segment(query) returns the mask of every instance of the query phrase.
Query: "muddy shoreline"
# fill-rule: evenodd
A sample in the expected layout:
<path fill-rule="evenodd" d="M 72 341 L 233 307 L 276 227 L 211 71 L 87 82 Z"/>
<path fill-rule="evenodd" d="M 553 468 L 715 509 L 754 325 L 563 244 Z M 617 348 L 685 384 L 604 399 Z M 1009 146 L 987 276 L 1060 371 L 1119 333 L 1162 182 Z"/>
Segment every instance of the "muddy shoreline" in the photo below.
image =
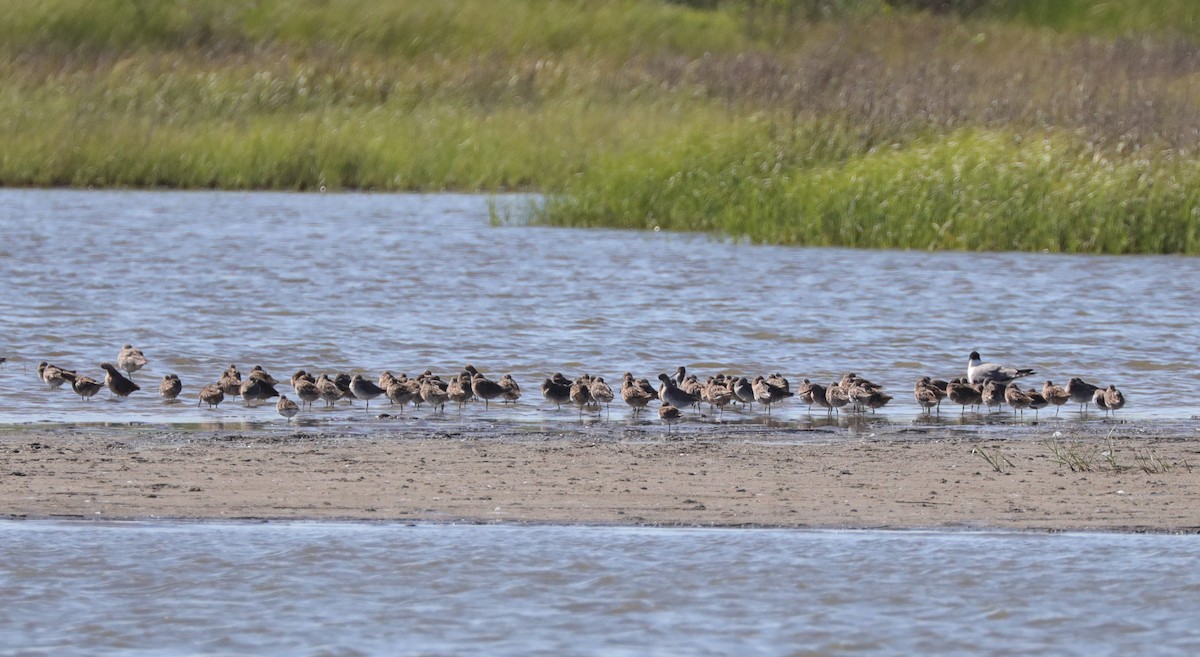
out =
<path fill-rule="evenodd" d="M 802 430 L 756 426 L 699 426 L 669 436 L 656 428 L 609 424 L 577 428 L 467 424 L 435 430 L 369 427 L 316 430 L 301 428 L 238 431 L 176 430 L 169 428 L 10 428 L 0 432 L 0 515 L 12 518 L 166 519 L 285 519 L 598 524 L 684 526 L 1162 532 L 1200 532 L 1200 442 L 1194 421 L 1013 426 L 986 430 L 966 427 L 879 425 L 868 431 Z"/>

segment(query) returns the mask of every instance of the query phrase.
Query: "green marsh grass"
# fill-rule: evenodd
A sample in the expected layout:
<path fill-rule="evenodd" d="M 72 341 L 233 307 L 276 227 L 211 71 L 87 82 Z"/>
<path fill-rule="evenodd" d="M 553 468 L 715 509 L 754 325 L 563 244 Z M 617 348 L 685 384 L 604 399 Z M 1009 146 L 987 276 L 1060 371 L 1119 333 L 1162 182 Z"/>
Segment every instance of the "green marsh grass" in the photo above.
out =
<path fill-rule="evenodd" d="M 700 231 L 761 242 L 862 247 L 1127 253 L 1200 253 L 1197 207 L 1200 95 L 1196 11 L 1179 0 L 1164 0 L 1161 16 L 1130 0 L 1055 4 L 1002 0 L 964 2 L 962 12 L 937 15 L 911 10 L 917 0 L 716 0 L 712 2 L 516 0 L 259 0 L 252 2 L 213 0 L 0 0 L 0 185 L 199 188 L 535 191 L 547 195 L 531 219 L 550 225 L 582 225 Z"/>

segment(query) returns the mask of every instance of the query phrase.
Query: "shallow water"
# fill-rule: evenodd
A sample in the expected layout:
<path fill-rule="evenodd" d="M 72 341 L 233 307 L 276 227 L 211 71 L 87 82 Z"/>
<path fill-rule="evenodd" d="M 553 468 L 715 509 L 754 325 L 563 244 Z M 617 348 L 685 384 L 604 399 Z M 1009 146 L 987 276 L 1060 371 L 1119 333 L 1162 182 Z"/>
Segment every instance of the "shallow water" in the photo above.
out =
<path fill-rule="evenodd" d="M 1192 655 L 1200 639 L 1193 616 L 1200 593 L 1200 545 L 1192 537 L 1148 535 L 674 529 L 307 523 L 121 523 L 0 521 L 0 655 L 207 654 L 351 655 L 355 654 L 622 655 L 929 655 L 933 654 Z"/>
<path fill-rule="evenodd" d="M 415 423 L 471 421 L 484 417 L 517 422 L 579 422 L 575 410 L 554 410 L 541 401 L 537 386 L 552 371 L 596 373 L 615 383 L 626 369 L 649 379 L 682 363 L 697 374 L 783 372 L 795 382 L 804 377 L 826 382 L 851 369 L 883 384 L 898 398 L 873 421 L 909 423 L 919 418 L 910 387 L 919 375 L 960 376 L 969 352 L 1039 370 L 1034 382 L 1076 376 L 1121 386 L 1130 402 L 1122 418 L 1190 418 L 1196 411 L 1199 259 L 1176 257 L 1101 257 L 1034 254 L 937 253 L 772 247 L 733 243 L 697 235 L 490 225 L 485 196 L 0 190 L 0 355 L 11 360 L 0 373 L 0 423 L 160 423 L 214 426 L 279 422 L 272 405 L 251 409 L 228 401 L 215 411 L 195 407 L 196 392 L 233 362 L 245 372 L 258 363 L 283 380 L 295 370 L 417 373 L 427 368 L 450 376 L 469 361 L 494 376 L 510 371 L 527 393 L 516 408 L 475 408 L 431 420 L 423 409 Z M 82 402 L 65 388 L 50 392 L 36 380 L 35 367 L 42 359 L 100 378 L 99 362 L 112 359 L 126 341 L 143 348 L 151 364 L 134 378 L 148 390 L 123 401 Z M 378 422 L 357 405 L 302 415 L 309 424 Z M 153 390 L 167 371 L 182 376 L 185 403 L 164 406 Z M 772 412 L 775 421 L 808 421 L 805 407 L 793 402 Z M 1006 416 L 967 416 L 947 408 L 943 421 L 985 424 Z M 761 415 L 726 414 L 726 421 L 758 421 Z M 610 418 L 625 421 L 627 410 L 614 407 Z M 1063 411 L 1064 421 L 1078 421 L 1079 413 Z M 519 207 L 525 199 L 500 199 Z"/>

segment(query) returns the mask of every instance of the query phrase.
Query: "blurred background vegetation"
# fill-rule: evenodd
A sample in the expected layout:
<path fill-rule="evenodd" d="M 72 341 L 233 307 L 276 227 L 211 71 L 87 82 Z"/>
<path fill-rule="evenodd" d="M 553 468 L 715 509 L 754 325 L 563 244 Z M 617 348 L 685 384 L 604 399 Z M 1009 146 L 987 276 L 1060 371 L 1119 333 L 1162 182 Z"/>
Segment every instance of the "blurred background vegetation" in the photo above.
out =
<path fill-rule="evenodd" d="M 546 195 L 532 219 L 549 224 L 711 231 L 735 239 L 813 245 L 1128 253 L 1200 253 L 1200 1 L 1176 0 L 207 0 L 0 0 L 0 184 L 11 186 L 116 186 L 185 188 L 536 191 Z"/>

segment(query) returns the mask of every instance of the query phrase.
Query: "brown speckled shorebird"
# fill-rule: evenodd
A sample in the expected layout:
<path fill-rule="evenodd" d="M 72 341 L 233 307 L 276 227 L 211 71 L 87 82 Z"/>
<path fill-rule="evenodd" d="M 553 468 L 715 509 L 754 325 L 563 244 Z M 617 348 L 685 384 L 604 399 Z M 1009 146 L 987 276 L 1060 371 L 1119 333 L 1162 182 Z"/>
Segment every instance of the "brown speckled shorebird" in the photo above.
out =
<path fill-rule="evenodd" d="M 239 396 L 242 383 L 241 374 L 235 365 L 231 364 L 222 374 L 217 383 L 221 388 L 223 393 L 232 398 Z"/>
<path fill-rule="evenodd" d="M 657 394 L 653 389 L 647 390 L 641 387 L 630 372 L 625 372 L 622 378 L 621 397 L 632 409 L 633 415 L 637 415 L 652 401 L 657 400 Z"/>
<path fill-rule="evenodd" d="M 849 398 L 847 392 L 840 386 L 839 382 L 833 382 L 825 389 L 825 396 L 829 407 L 836 413 L 841 408 L 845 406 L 849 403 Z"/>
<path fill-rule="evenodd" d="M 672 433 L 672 425 L 682 419 L 682 414 L 680 410 L 668 403 L 663 403 L 659 409 L 659 414 L 660 420 L 667 424 L 669 433 Z"/>
<path fill-rule="evenodd" d="M 342 397 L 342 392 L 332 380 L 326 374 L 322 373 L 317 379 L 315 383 L 320 398 L 326 402 L 326 407 L 333 407 L 337 401 Z"/>
<path fill-rule="evenodd" d="M 1041 392 L 1033 389 L 1026 391 L 1030 398 L 1030 408 L 1035 411 L 1035 422 L 1038 418 L 1040 409 L 1045 408 L 1049 403 Z"/>
<path fill-rule="evenodd" d="M 1105 390 L 1104 399 L 1106 408 L 1114 414 L 1124 406 L 1126 402 L 1124 395 L 1115 386 L 1110 384 Z"/>
<path fill-rule="evenodd" d="M 182 390 L 182 384 L 180 379 L 177 374 L 171 373 L 165 375 L 159 387 L 160 396 L 167 401 L 175 401 Z"/>
<path fill-rule="evenodd" d="M 310 378 L 300 378 L 294 379 L 293 387 L 302 408 L 306 405 L 311 409 L 313 403 L 321 397 L 320 393 L 314 380 Z"/>
<path fill-rule="evenodd" d="M 254 380 L 260 380 L 267 383 L 273 387 L 278 385 L 278 381 L 271 375 L 260 365 L 255 365 L 249 374 L 247 379 Z"/>
<path fill-rule="evenodd" d="M 64 383 L 73 382 L 77 375 L 75 371 L 69 370 L 44 362 L 39 364 L 38 371 L 39 378 L 51 388 L 60 388 Z"/>
<path fill-rule="evenodd" d="M 1019 412 L 1023 416 L 1024 409 L 1029 408 L 1032 403 L 1032 399 L 1029 394 L 1021 390 L 1017 384 L 1011 383 L 1005 389 L 1005 401 L 1013 408 L 1014 416 Z"/>
<path fill-rule="evenodd" d="M 1053 404 L 1056 408 L 1055 416 L 1057 416 L 1061 407 L 1070 400 L 1070 394 L 1061 386 L 1055 385 L 1049 379 L 1043 384 L 1042 391 L 1042 395 L 1049 404 Z"/>
<path fill-rule="evenodd" d="M 110 392 L 121 398 L 127 397 L 135 391 L 140 390 L 140 386 L 125 377 L 111 364 L 106 362 L 99 366 L 106 371 L 105 383 Z"/>
<path fill-rule="evenodd" d="M 464 370 L 462 374 L 450 378 L 446 391 L 449 401 L 454 403 L 459 411 L 473 398 L 472 387 L 463 380 L 470 379 L 470 373 Z"/>
<path fill-rule="evenodd" d="M 435 413 L 440 411 L 444 414 L 445 403 L 449 400 L 449 396 L 446 390 L 439 385 L 439 381 L 432 377 L 427 377 L 422 383 L 420 389 L 420 394 L 421 398 L 425 403 L 429 404 Z"/>
<path fill-rule="evenodd" d="M 281 395 L 276 404 L 276 408 L 278 413 L 285 418 L 286 422 L 290 424 L 290 419 L 301 411 L 299 407 L 294 401 L 287 398 L 286 395 Z"/>
<path fill-rule="evenodd" d="M 104 384 L 84 375 L 77 375 L 75 379 L 72 383 L 72 388 L 76 394 L 79 394 L 83 400 L 87 400 L 94 396 L 98 391 L 104 387 Z"/>
<path fill-rule="evenodd" d="M 220 384 L 216 383 L 211 383 L 204 386 L 199 393 L 199 399 L 198 406 L 202 404 L 208 404 L 209 408 L 215 408 L 224 400 L 225 394 Z"/>
<path fill-rule="evenodd" d="M 139 371 L 149 363 L 140 349 L 136 349 L 129 344 L 125 344 L 118 354 L 117 359 L 117 364 L 120 369 L 125 371 L 131 379 L 133 372 Z"/>
<path fill-rule="evenodd" d="M 919 381 L 914 390 L 915 400 L 922 409 L 925 414 L 931 414 L 933 409 L 938 406 L 940 399 L 932 385 L 924 385 Z M 927 380 L 928 376 L 921 380 L 923 381 Z"/>
<path fill-rule="evenodd" d="M 572 383 L 569 390 L 569 400 L 578 407 L 581 416 L 585 408 L 589 408 L 593 405 L 593 401 L 590 390 L 591 378 L 589 374 L 583 374 L 575 379 Z"/>
<path fill-rule="evenodd" d="M 516 403 L 519 399 L 521 395 L 521 391 L 520 387 L 511 374 L 504 374 L 499 383 L 502 389 L 502 401 L 505 403 Z"/>
<path fill-rule="evenodd" d="M 766 407 L 769 416 L 772 405 L 795 395 L 789 389 L 788 381 L 778 374 L 774 374 L 769 378 L 761 376 L 756 377 L 752 384 L 752 388 L 754 392 L 754 398 L 757 403 Z"/>
<path fill-rule="evenodd" d="M 959 404 L 961 408 L 960 416 L 964 414 L 967 406 L 973 406 L 981 402 L 980 395 L 978 391 L 964 380 L 956 378 L 950 381 L 947 386 L 947 396 L 952 403 Z"/>
<path fill-rule="evenodd" d="M 1004 382 L 1000 382 L 995 380 L 988 380 L 983 386 L 981 397 L 982 402 L 987 406 L 990 412 L 992 406 L 1002 407 L 1004 400 L 1005 390 L 1007 386 Z"/>
<path fill-rule="evenodd" d="M 603 377 L 595 377 L 589 385 L 589 394 L 596 404 L 604 404 L 607 409 L 614 398 L 614 394 L 610 386 L 604 381 Z"/>

